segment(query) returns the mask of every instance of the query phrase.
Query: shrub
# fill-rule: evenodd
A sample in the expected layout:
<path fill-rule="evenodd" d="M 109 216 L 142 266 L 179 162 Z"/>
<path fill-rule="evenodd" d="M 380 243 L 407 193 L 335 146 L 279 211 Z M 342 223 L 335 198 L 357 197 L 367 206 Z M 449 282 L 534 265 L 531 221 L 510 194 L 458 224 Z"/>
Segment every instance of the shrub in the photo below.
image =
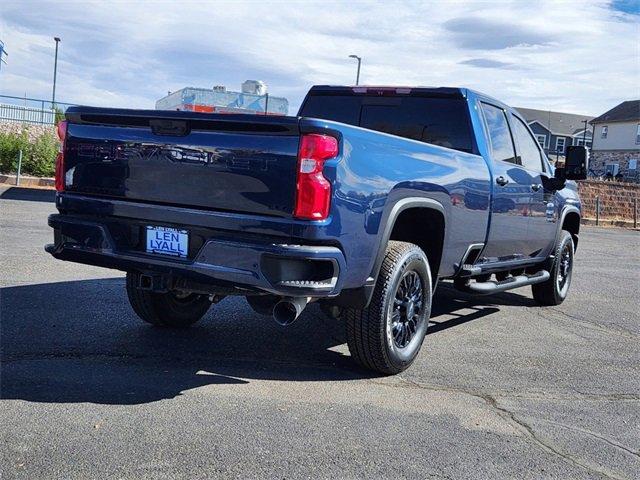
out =
<path fill-rule="evenodd" d="M 44 134 L 37 138 L 34 143 L 30 144 L 29 154 L 26 159 L 23 157 L 22 171 L 29 175 L 50 177 L 55 175 L 55 160 L 59 147 L 59 143 L 56 137 L 51 134 Z"/>
<path fill-rule="evenodd" d="M 18 158 L 20 149 L 23 152 L 21 174 L 40 176 L 53 176 L 55 171 L 55 160 L 59 144 L 56 136 L 51 133 L 44 133 L 37 137 L 30 140 L 27 128 L 18 133 L 11 132 L 7 133 L 0 132 L 0 172 L 5 173 L 15 173 L 17 169 Z"/>

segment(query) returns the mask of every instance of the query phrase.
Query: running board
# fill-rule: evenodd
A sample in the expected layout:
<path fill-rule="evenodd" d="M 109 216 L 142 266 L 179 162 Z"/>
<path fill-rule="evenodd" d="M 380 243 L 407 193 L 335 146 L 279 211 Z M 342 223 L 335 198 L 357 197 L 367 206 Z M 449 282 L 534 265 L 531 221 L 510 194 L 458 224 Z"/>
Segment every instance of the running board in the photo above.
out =
<path fill-rule="evenodd" d="M 490 294 L 497 293 L 512 289 L 544 282 L 550 278 L 550 273 L 544 269 L 534 274 L 528 275 L 525 274 L 509 277 L 501 281 L 492 280 L 484 282 L 470 282 L 467 288 L 474 293 L 483 294 Z"/>

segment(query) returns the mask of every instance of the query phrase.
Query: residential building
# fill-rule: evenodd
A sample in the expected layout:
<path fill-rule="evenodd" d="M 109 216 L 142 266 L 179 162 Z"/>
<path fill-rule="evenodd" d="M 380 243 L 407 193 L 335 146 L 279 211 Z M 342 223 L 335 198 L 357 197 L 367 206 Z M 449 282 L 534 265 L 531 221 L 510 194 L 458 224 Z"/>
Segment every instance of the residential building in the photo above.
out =
<path fill-rule="evenodd" d="M 548 155 L 564 156 L 567 146 L 574 145 L 585 145 L 591 148 L 592 142 L 592 132 L 587 123 L 594 118 L 592 116 L 516 107 L 517 109 L 525 119 L 534 134 L 540 145 Z"/>
<path fill-rule="evenodd" d="M 621 178 L 627 181 L 638 181 L 640 177 L 639 173 L 640 149 L 640 100 L 631 100 L 623 102 L 599 116 L 591 120 L 590 124 L 593 126 L 593 146 L 590 159 L 590 169 L 598 175 L 606 175 Z"/>

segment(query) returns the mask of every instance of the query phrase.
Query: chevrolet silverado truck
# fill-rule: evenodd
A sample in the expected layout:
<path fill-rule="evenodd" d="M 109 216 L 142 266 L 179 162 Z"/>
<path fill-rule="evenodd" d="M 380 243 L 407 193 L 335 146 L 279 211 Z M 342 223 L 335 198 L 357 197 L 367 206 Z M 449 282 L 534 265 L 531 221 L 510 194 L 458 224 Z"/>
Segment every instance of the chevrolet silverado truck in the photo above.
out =
<path fill-rule="evenodd" d="M 310 302 L 319 302 L 323 311 L 344 321 L 350 354 L 362 366 L 387 375 L 403 371 L 414 361 L 426 335 L 434 291 L 439 280 L 448 279 L 461 291 L 487 295 L 531 284 L 534 299 L 542 305 L 557 305 L 567 297 L 578 240 L 581 206 L 574 180 L 586 177 L 589 153 L 583 146 L 568 147 L 564 166 L 553 168 L 519 112 L 488 96 L 463 88 L 358 87 L 313 86 L 296 116 L 280 117 L 78 107 L 69 108 L 58 129 L 62 147 L 56 162 L 56 213 L 48 218 L 55 240 L 45 250 L 58 259 L 126 271 L 126 289 L 132 308 L 142 320 L 160 327 L 185 327 L 199 320 L 213 305 L 227 296 L 243 296 L 256 312 L 273 317 L 281 326 L 291 324 Z"/>

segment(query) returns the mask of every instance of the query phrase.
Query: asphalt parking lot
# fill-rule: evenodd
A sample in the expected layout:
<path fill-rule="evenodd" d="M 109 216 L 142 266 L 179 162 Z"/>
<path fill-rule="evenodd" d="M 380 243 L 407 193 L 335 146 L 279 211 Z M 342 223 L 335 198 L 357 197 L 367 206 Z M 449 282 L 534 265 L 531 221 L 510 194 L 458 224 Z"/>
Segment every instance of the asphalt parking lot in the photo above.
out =
<path fill-rule="evenodd" d="M 430 330 L 416 365 L 396 377 L 375 377 L 351 364 L 340 322 L 328 319 L 313 304 L 298 322 L 286 329 L 252 312 L 243 299 L 226 299 L 211 309 L 204 320 L 188 331 L 157 330 L 137 320 L 126 299 L 123 277 L 119 272 L 55 261 L 42 248 L 53 238 L 45 217 L 54 211 L 51 192 L 0 188 L 0 338 L 2 353 L 0 394 L 1 478 L 345 478 L 638 478 L 640 474 L 640 326 L 638 292 L 640 285 L 640 232 L 583 227 L 570 296 L 561 307 L 536 307 L 527 288 L 483 298 L 462 295 L 443 283 L 438 288 Z"/>

